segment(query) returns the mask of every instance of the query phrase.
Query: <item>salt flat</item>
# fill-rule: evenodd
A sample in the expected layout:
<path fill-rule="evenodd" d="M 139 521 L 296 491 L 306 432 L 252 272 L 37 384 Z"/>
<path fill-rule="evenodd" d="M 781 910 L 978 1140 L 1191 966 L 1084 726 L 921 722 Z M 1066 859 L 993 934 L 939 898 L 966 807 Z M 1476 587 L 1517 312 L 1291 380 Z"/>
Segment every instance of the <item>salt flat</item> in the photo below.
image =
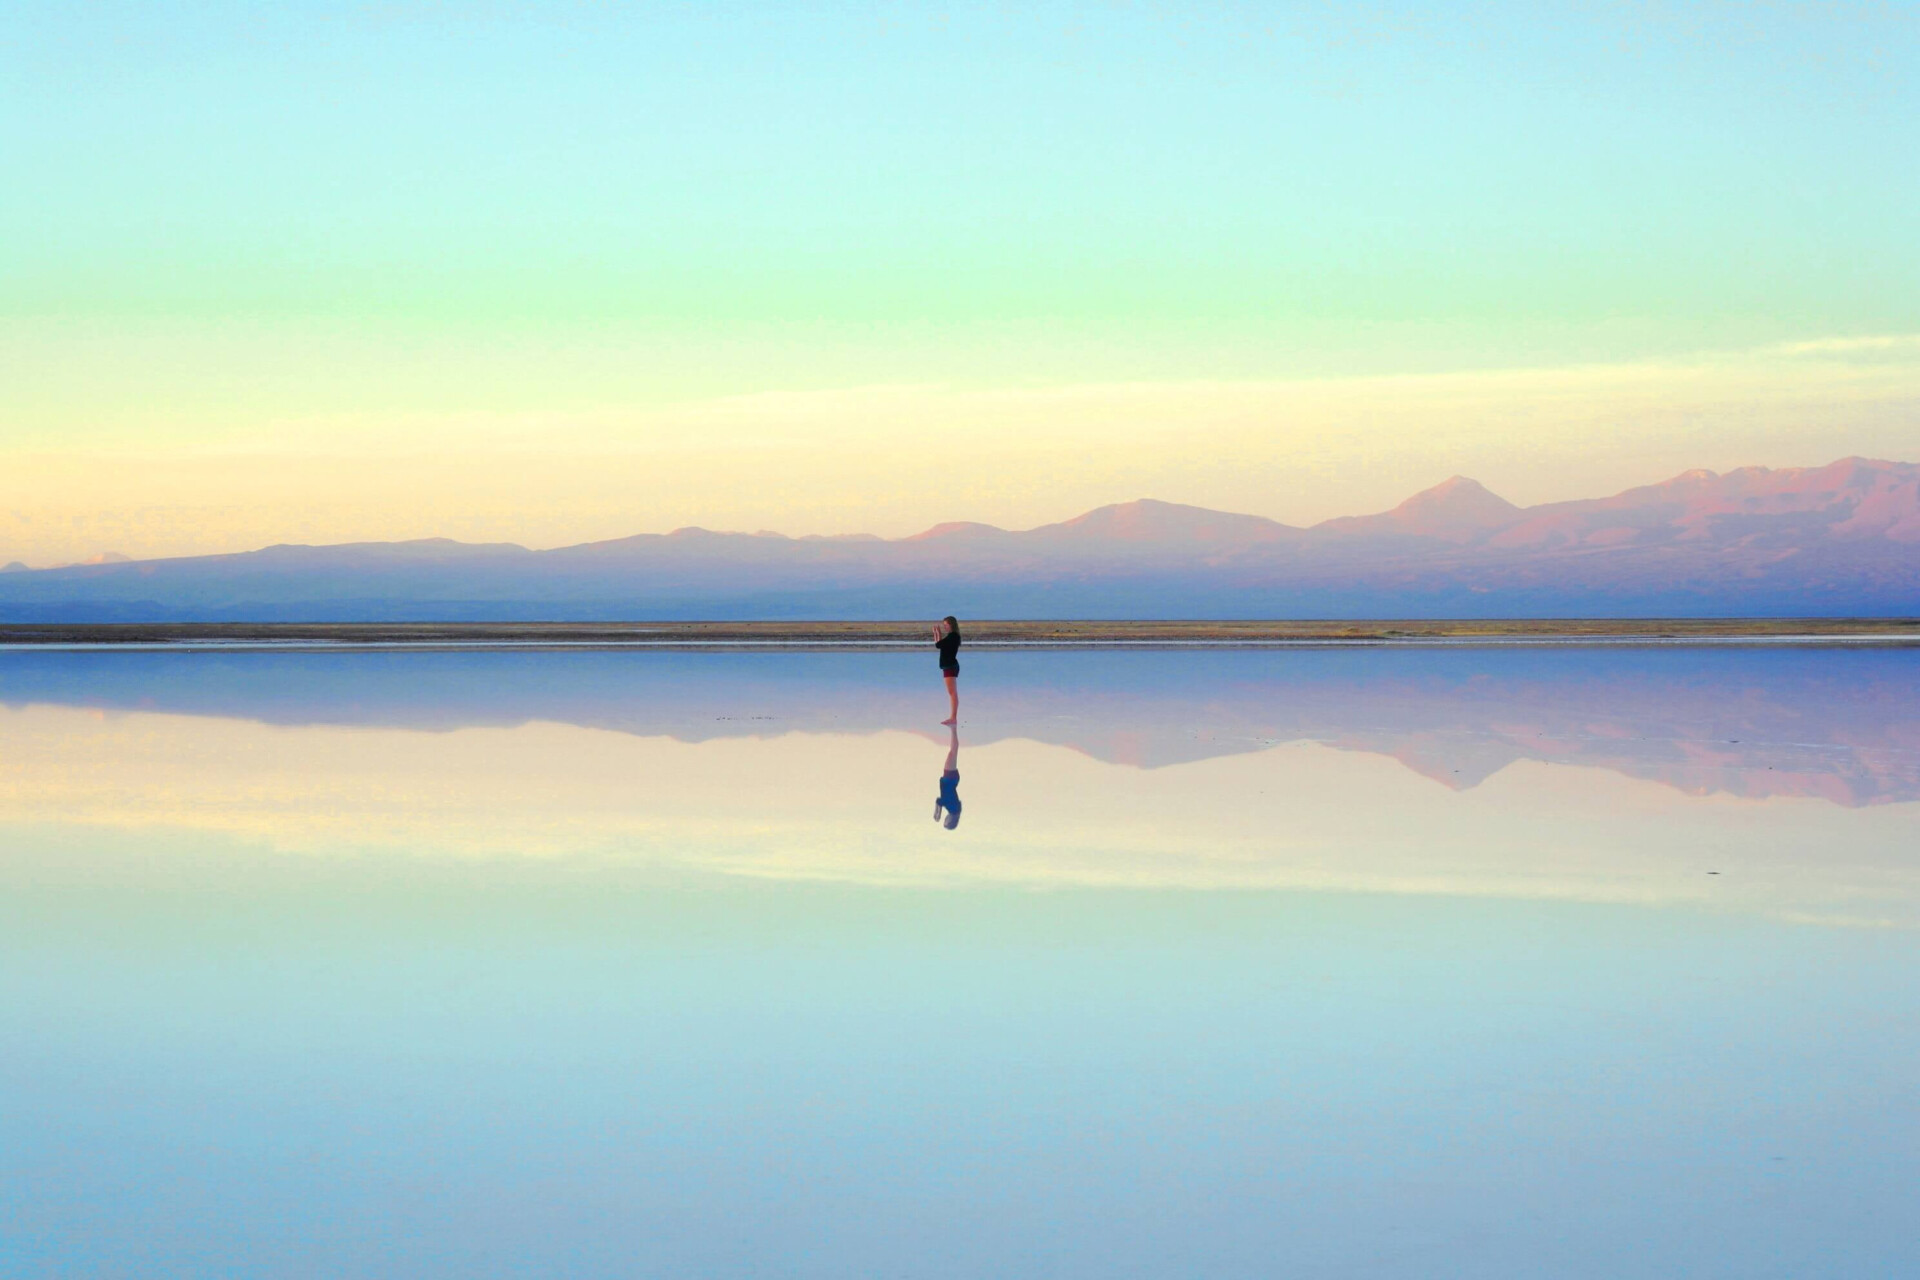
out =
<path fill-rule="evenodd" d="M 1694 643 L 1825 642 L 1920 643 L 1920 618 L 1656 618 L 1221 620 L 967 620 L 968 643 L 992 647 L 1237 646 L 1365 643 Z M 500 647 L 643 647 L 890 648 L 925 644 L 929 623 L 900 621 L 450 622 L 427 623 L 0 623 L 0 647 L 382 647 L 477 648 Z"/>
<path fill-rule="evenodd" d="M 979 649 L 966 657 L 961 724 L 950 737 L 930 654 L 879 650 L 5 650 L 0 665 L 0 1206 L 13 1273 L 513 1275 L 563 1254 L 582 1273 L 867 1275 L 909 1249 L 921 1275 L 1335 1274 L 1900 1274 L 1920 1263 L 1903 1219 L 1920 1152 L 1920 697 L 1909 647 L 1550 647 Z M 950 757 L 959 821 L 932 820 Z"/>

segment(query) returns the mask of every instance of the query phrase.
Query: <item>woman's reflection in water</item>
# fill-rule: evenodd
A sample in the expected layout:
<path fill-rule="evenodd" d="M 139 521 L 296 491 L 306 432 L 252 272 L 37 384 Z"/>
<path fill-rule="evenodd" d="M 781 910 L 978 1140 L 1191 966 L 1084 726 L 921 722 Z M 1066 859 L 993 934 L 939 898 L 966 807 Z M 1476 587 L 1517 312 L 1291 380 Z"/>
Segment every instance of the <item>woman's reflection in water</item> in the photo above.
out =
<path fill-rule="evenodd" d="M 962 804 L 957 792 L 959 777 L 957 766 L 958 739 L 956 726 L 950 726 L 950 744 L 939 786 L 939 795 L 935 802 L 933 817 L 936 822 L 940 822 L 950 831 L 957 826 L 961 816 Z"/>

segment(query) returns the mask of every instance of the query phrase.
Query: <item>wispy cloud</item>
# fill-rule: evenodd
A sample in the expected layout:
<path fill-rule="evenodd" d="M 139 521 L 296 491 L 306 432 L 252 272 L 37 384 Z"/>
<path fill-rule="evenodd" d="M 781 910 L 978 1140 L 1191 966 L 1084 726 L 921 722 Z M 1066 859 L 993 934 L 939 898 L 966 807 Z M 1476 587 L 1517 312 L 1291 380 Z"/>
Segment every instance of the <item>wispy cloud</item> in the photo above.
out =
<path fill-rule="evenodd" d="M 1825 338 L 1780 344 L 1771 350 L 1780 354 L 1801 355 L 1844 354 L 1862 352 L 1920 351 L 1920 333 L 1909 333 Z"/>

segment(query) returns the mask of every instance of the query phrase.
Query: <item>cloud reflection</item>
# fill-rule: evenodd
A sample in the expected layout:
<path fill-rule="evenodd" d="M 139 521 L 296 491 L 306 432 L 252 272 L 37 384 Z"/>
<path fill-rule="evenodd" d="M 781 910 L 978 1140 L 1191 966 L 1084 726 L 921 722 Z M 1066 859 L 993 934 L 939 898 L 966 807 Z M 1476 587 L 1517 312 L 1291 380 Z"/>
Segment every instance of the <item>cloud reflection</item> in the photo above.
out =
<path fill-rule="evenodd" d="M 998 653 L 983 658 L 981 697 L 967 706 L 968 739 L 979 746 L 1019 738 L 1070 748 L 1104 762 L 1151 769 L 1304 741 L 1387 756 L 1451 789 L 1468 789 L 1522 760 L 1588 766 L 1660 783 L 1692 795 L 1815 797 L 1848 807 L 1920 801 L 1920 651 L 1710 648 Z M 925 673 L 904 655 L 868 653 L 46 653 L 0 652 L 0 704 L 152 710 L 289 725 L 336 725 L 437 731 L 548 722 L 693 743 L 728 737 L 927 730 Z"/>
<path fill-rule="evenodd" d="M 1914 798 L 1912 695 L 1898 681 L 1905 654 L 1476 654 L 994 654 L 967 722 L 969 820 L 948 826 L 947 771 L 957 800 L 959 732 L 940 740 L 921 663 L 880 655 L 30 655 L 8 654 L 0 726 L 0 824 L 81 832 L 136 831 L 292 851 L 613 858 L 702 873 L 883 883 L 1266 888 L 1553 898 L 1704 906 L 1842 924 L 1920 924 L 1920 808 L 1894 802 Z M 945 745 L 937 826 L 926 823 L 927 770 Z"/>

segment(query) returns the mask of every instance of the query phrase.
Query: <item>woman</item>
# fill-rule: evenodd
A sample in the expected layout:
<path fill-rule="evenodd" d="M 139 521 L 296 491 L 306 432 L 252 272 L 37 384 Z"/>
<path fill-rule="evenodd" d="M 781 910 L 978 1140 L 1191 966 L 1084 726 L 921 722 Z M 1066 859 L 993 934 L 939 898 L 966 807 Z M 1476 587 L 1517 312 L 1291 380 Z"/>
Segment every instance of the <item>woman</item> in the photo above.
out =
<path fill-rule="evenodd" d="M 958 707 L 957 680 L 960 670 L 957 655 L 962 639 L 957 620 L 953 615 L 949 615 L 933 627 L 934 640 L 938 649 L 940 669 L 943 675 L 950 698 L 950 716 L 942 724 L 952 726 L 956 724 Z"/>

